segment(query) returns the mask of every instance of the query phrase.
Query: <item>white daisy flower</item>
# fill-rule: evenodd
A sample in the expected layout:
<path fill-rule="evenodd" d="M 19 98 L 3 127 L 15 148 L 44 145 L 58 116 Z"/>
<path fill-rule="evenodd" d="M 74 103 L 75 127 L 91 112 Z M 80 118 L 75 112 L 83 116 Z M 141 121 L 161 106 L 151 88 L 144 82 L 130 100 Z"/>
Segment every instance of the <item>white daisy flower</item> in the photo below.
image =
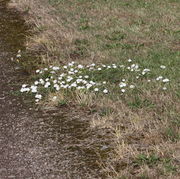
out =
<path fill-rule="evenodd" d="M 57 100 L 57 96 L 53 96 L 52 100 L 55 101 Z"/>
<path fill-rule="evenodd" d="M 127 83 L 122 82 L 119 84 L 120 89 L 121 88 L 128 86 L 125 84 Z"/>
<path fill-rule="evenodd" d="M 37 71 L 36 69 L 36 73 L 39 73 L 40 72 L 39 68 Z"/>
<path fill-rule="evenodd" d="M 31 91 L 32 93 L 36 93 L 37 91 L 37 86 L 31 86 Z"/>
<path fill-rule="evenodd" d="M 35 97 L 36 98 L 38 99 L 42 99 L 42 95 L 40 94 L 36 94 Z"/>
<path fill-rule="evenodd" d="M 39 79 L 39 82 L 43 85 L 45 83 L 43 79 Z"/>
<path fill-rule="evenodd" d="M 94 64 L 89 65 L 93 67 L 97 65 L 93 63 Z"/>
<path fill-rule="evenodd" d="M 160 66 L 161 69 L 165 69 L 167 67 L 163 65 Z"/>
<path fill-rule="evenodd" d="M 35 99 L 35 102 L 39 102 L 39 99 Z"/>
<path fill-rule="evenodd" d="M 60 68 L 56 66 L 55 65 L 52 69 L 55 71 L 59 70 Z"/>
<path fill-rule="evenodd" d="M 44 86 L 46 88 L 47 88 L 51 85 L 50 82 L 46 82 Z"/>
<path fill-rule="evenodd" d="M 84 68 L 82 67 L 84 66 L 79 64 L 78 67 L 80 69 Z"/>
<path fill-rule="evenodd" d="M 76 83 L 72 83 L 71 86 L 72 87 L 77 87 L 77 84 Z"/>
<path fill-rule="evenodd" d="M 164 87 L 161 89 L 166 90 L 167 90 L 167 87 Z"/>
<path fill-rule="evenodd" d="M 21 57 L 21 54 L 17 54 L 16 57 L 19 58 Z"/>
<path fill-rule="evenodd" d="M 166 78 L 166 79 L 161 80 L 165 83 L 170 81 L 170 80 Z"/>
<path fill-rule="evenodd" d="M 104 88 L 103 93 L 107 94 L 109 92 L 107 91 L 109 90 L 105 89 Z"/>
<path fill-rule="evenodd" d="M 90 83 L 86 84 L 86 88 L 89 89 L 92 87 L 92 84 L 88 84 Z"/>
<path fill-rule="evenodd" d="M 158 81 L 162 79 L 164 78 L 161 76 L 160 76 L 155 79 Z"/>
<path fill-rule="evenodd" d="M 132 89 L 136 87 L 133 85 L 128 86 Z"/>
<path fill-rule="evenodd" d="M 34 84 L 37 85 L 40 83 L 37 81 L 35 81 Z"/>
<path fill-rule="evenodd" d="M 73 75 L 74 73 L 75 72 L 69 71 L 68 74 Z"/>
<path fill-rule="evenodd" d="M 124 68 L 125 66 L 124 65 L 120 65 L 120 68 Z"/>
<path fill-rule="evenodd" d="M 57 80 L 53 80 L 53 83 L 56 84 L 57 82 Z"/>
<path fill-rule="evenodd" d="M 97 88 L 95 88 L 94 91 L 97 92 L 100 90 Z"/>
<path fill-rule="evenodd" d="M 27 84 L 23 84 L 22 87 L 23 88 L 27 87 Z"/>
<path fill-rule="evenodd" d="M 55 74 L 55 71 L 52 71 L 49 73 L 54 74 Z"/>

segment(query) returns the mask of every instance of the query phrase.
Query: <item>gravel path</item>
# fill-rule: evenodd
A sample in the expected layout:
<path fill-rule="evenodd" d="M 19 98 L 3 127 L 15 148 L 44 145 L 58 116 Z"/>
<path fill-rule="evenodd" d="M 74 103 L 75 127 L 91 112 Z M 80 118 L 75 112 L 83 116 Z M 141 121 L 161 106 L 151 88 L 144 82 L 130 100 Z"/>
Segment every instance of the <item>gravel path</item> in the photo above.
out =
<path fill-rule="evenodd" d="M 93 178 L 97 178 L 98 170 L 96 163 L 96 154 L 90 151 L 87 155 L 89 148 L 88 137 L 90 136 L 87 130 L 88 122 L 81 118 L 76 113 L 71 117 L 66 118 L 65 114 L 53 109 L 47 112 L 39 112 L 34 109 L 31 109 L 28 105 L 23 103 L 21 95 L 12 95 L 17 91 L 18 91 L 25 75 L 22 71 L 14 69 L 10 61 L 10 58 L 15 55 L 18 49 L 23 49 L 24 39 L 25 41 L 24 34 L 26 28 L 23 21 L 15 10 L 7 10 L 3 4 L 0 4 L 0 179 L 53 179 L 80 178 L 84 179 Z"/>

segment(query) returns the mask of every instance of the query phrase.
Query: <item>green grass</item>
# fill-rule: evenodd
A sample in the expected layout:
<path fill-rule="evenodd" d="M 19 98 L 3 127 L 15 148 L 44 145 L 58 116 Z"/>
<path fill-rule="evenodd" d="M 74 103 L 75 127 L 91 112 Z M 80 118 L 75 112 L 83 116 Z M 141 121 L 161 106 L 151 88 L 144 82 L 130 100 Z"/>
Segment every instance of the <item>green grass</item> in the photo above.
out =
<path fill-rule="evenodd" d="M 65 24 L 65 29 L 67 32 L 72 31 L 76 32 L 77 36 L 72 36 L 73 40 L 71 44 L 67 45 L 72 47 L 58 55 L 65 60 L 69 57 L 73 60 L 79 60 L 86 62 L 91 58 L 91 54 L 95 54 L 95 60 L 98 62 L 112 63 L 113 62 L 121 62 L 129 58 L 134 59 L 143 66 L 152 68 L 154 75 L 159 75 L 159 67 L 162 63 L 167 66 L 162 75 L 166 76 L 167 78 L 171 78 L 176 85 L 180 74 L 179 70 L 180 64 L 179 60 L 180 54 L 176 43 L 180 33 L 177 25 L 180 8 L 177 1 L 163 0 L 151 0 L 153 1 L 146 0 L 142 1 L 138 0 L 131 1 L 105 0 L 92 1 L 84 0 L 73 0 L 68 1 L 62 0 L 50 0 L 49 3 L 57 9 L 55 11 L 58 16 L 62 16 L 62 23 Z M 116 81 L 117 77 L 114 70 L 111 75 L 104 73 L 109 80 Z M 174 91 L 179 95 L 178 88 Z M 96 78 L 104 78 L 99 76 Z"/>
<path fill-rule="evenodd" d="M 151 72 L 147 78 L 155 79 L 156 77 L 161 76 L 171 79 L 166 92 L 161 91 L 163 84 L 154 82 L 148 83 L 145 78 L 135 82 L 138 88 L 123 96 L 120 95 L 119 88 L 115 87 L 123 77 L 133 84 L 136 74 L 131 74 L 126 70 L 115 69 L 93 72 L 84 71 L 85 74 L 89 75 L 92 80 L 99 81 L 107 81 L 110 87 L 113 92 L 108 96 L 115 102 L 121 100 L 129 109 L 128 113 L 133 111 L 135 115 L 139 115 L 138 112 L 143 111 L 145 117 L 152 122 L 158 118 L 162 120 L 168 118 L 168 125 L 162 129 L 164 138 L 161 140 L 174 142 L 174 146 L 179 140 L 179 120 L 173 116 L 178 116 L 178 102 L 180 98 L 179 78 L 180 76 L 180 55 L 178 39 L 180 38 L 180 33 L 178 25 L 178 17 L 180 17 L 180 5 L 178 1 L 174 0 L 136 0 L 132 1 L 128 0 L 124 1 L 114 0 L 72 0 L 68 1 L 64 0 L 51 0 L 50 3 L 56 10 L 57 16 L 62 16 L 65 32 L 74 32 L 72 39 L 72 43 L 66 44 L 72 48 L 66 49 L 66 54 L 59 54 L 65 61 L 69 53 L 74 55 L 70 55 L 70 60 L 79 60 L 86 63 L 94 62 L 99 63 L 110 64 L 114 63 L 119 64 L 127 64 L 127 59 L 132 58 L 134 62 L 139 64 L 141 68 L 150 68 Z M 139 165 L 147 165 L 152 168 L 160 163 L 164 163 L 163 166 L 167 172 L 176 172 L 176 167 L 170 161 L 166 163 L 155 153 L 151 155 L 140 154 L 135 161 Z M 106 117 L 112 114 L 111 108 L 104 106 L 98 114 L 102 117 Z M 145 174 L 142 173 L 141 178 L 150 178 L 148 172 L 144 171 Z M 167 69 L 160 69 L 160 65 L 165 65 Z M 116 108 L 117 112 L 121 106 Z M 120 173 L 120 178 L 124 175 Z M 174 120 L 174 124 L 170 123 Z M 158 131 L 159 135 L 162 131 Z M 160 171 L 157 175 L 160 176 Z M 160 123 L 155 125 L 161 125 Z"/>
<path fill-rule="evenodd" d="M 142 165 L 146 164 L 150 166 L 153 166 L 157 164 L 160 159 L 159 157 L 153 154 L 152 154 L 148 156 L 144 154 L 140 154 L 135 161 L 136 164 L 138 165 Z"/>
<path fill-rule="evenodd" d="M 91 72 L 85 69 L 82 71 L 82 75 L 89 75 L 90 79 L 97 82 L 106 81 L 109 87 L 110 93 L 107 95 L 97 95 L 89 101 L 85 94 L 80 94 L 79 104 L 83 107 L 87 105 L 89 111 L 98 115 L 99 119 L 107 121 L 116 139 L 112 139 L 118 144 L 114 147 L 116 152 L 111 152 L 109 162 L 111 171 L 107 174 L 115 178 L 131 178 L 133 173 L 133 177 L 146 178 L 153 178 L 155 174 L 159 178 L 176 175 L 177 169 L 173 159 L 162 158 L 158 153 L 167 154 L 172 157 L 172 153 L 177 151 L 177 147 L 179 140 L 179 115 L 180 85 L 179 81 L 180 73 L 180 49 L 179 45 L 180 33 L 179 25 L 180 9 L 180 4 L 178 0 L 128 0 L 124 1 L 118 0 L 49 0 L 49 5 L 53 7 L 49 13 L 56 23 L 49 24 L 49 20 L 44 19 L 44 24 L 38 26 L 39 32 L 44 34 L 47 39 L 39 38 L 44 42 L 42 47 L 45 45 L 50 58 L 49 63 L 54 64 L 54 59 L 58 59 L 60 64 L 66 64 L 67 61 L 79 61 L 85 64 L 95 63 L 98 64 L 123 64 L 128 65 L 127 60 L 130 58 L 139 65 L 141 69 L 148 68 L 152 71 L 148 76 L 136 80 L 136 73 L 129 73 L 129 70 L 114 69 Z M 120 81 L 125 78 L 130 83 L 135 83 L 136 88 L 125 94 L 121 95 L 118 85 Z M 168 90 L 162 91 L 163 84 L 155 81 L 158 76 L 170 79 L 170 83 L 166 85 Z M 117 163 L 125 163 L 135 155 L 135 160 L 128 163 L 127 167 L 116 170 L 114 160 L 118 160 Z M 148 146 L 145 150 L 151 154 L 147 155 L 138 150 L 133 150 L 135 145 L 140 146 Z M 68 92 L 66 97 L 59 101 L 59 106 L 65 106 L 69 103 Z M 114 134 L 118 127 L 123 124 L 123 130 L 117 132 L 119 135 Z M 134 163 L 142 168 L 139 172 L 133 165 Z M 137 139 L 129 140 L 125 137 L 129 135 Z M 164 65 L 167 67 L 162 70 L 159 65 Z M 44 77 L 49 77 L 48 72 Z M 153 81 L 148 83 L 148 78 Z M 41 21 L 44 16 L 37 20 Z M 88 103 L 93 103 L 93 108 L 90 104 Z M 153 168 L 153 172 L 149 170 Z"/>

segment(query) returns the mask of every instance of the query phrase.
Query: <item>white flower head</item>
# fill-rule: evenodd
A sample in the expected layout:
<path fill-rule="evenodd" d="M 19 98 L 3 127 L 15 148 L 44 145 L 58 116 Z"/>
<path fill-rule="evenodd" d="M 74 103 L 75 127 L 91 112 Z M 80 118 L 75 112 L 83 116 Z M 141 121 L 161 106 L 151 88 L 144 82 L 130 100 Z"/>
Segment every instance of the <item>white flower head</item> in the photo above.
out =
<path fill-rule="evenodd" d="M 21 57 L 21 54 L 17 54 L 16 57 L 19 58 Z"/>
<path fill-rule="evenodd" d="M 93 63 L 94 64 L 89 65 L 93 67 L 97 65 Z"/>
<path fill-rule="evenodd" d="M 36 69 L 36 73 L 39 73 L 40 72 L 39 68 L 37 71 Z"/>
<path fill-rule="evenodd" d="M 52 69 L 55 71 L 59 70 L 60 68 L 56 66 L 55 65 Z"/>
<path fill-rule="evenodd" d="M 161 76 L 160 76 L 155 79 L 158 81 L 162 79 L 164 78 Z"/>
<path fill-rule="evenodd" d="M 128 86 L 132 89 L 134 89 L 136 87 L 133 85 Z"/>
<path fill-rule="evenodd" d="M 161 69 L 165 69 L 167 67 L 163 65 L 160 66 Z"/>
<path fill-rule="evenodd" d="M 49 73 L 54 74 L 55 74 L 55 71 L 52 71 Z"/>
<path fill-rule="evenodd" d="M 27 84 L 23 84 L 22 87 L 23 88 L 27 87 Z"/>
<path fill-rule="evenodd" d="M 39 102 L 39 99 L 35 99 L 35 102 Z"/>
<path fill-rule="evenodd" d="M 94 91 L 97 92 L 100 90 L 97 88 L 95 88 Z"/>
<path fill-rule="evenodd" d="M 53 80 L 53 83 L 56 84 L 57 82 L 57 80 Z"/>
<path fill-rule="evenodd" d="M 125 84 L 127 83 L 122 82 L 119 84 L 120 89 L 121 88 L 128 86 Z"/>
<path fill-rule="evenodd" d="M 57 100 L 57 96 L 53 96 L 52 100 L 55 101 Z"/>
<path fill-rule="evenodd" d="M 40 83 L 37 81 L 35 81 L 34 84 L 37 85 Z"/>
<path fill-rule="evenodd" d="M 39 79 L 39 82 L 43 85 L 45 83 L 43 79 Z"/>
<path fill-rule="evenodd" d="M 30 90 L 30 88 L 21 88 L 20 92 L 23 92 L 21 93 L 25 92 L 29 92 Z"/>
<path fill-rule="evenodd" d="M 103 93 L 107 94 L 109 92 L 107 91 L 109 90 L 105 89 L 104 88 Z"/>
<path fill-rule="evenodd" d="M 164 87 L 161 89 L 166 90 L 167 90 L 167 87 Z"/>
<path fill-rule="evenodd" d="M 79 64 L 78 67 L 80 69 L 84 68 L 83 67 L 83 65 Z"/>
<path fill-rule="evenodd" d="M 46 88 L 47 88 L 51 85 L 50 82 L 46 82 L 44 86 Z"/>
<path fill-rule="evenodd" d="M 161 80 L 165 83 L 170 81 L 170 80 L 166 78 L 166 79 Z"/>
<path fill-rule="evenodd" d="M 120 65 L 120 68 L 124 68 L 125 66 L 124 65 Z"/>
<path fill-rule="evenodd" d="M 35 97 L 36 98 L 38 99 L 42 99 L 42 95 L 40 94 L 36 94 Z"/>
<path fill-rule="evenodd" d="M 31 87 L 31 91 L 32 93 L 36 93 L 37 91 L 37 86 L 32 85 Z"/>
<path fill-rule="evenodd" d="M 92 87 L 92 84 L 88 83 L 87 85 L 86 83 L 86 88 L 89 89 Z"/>

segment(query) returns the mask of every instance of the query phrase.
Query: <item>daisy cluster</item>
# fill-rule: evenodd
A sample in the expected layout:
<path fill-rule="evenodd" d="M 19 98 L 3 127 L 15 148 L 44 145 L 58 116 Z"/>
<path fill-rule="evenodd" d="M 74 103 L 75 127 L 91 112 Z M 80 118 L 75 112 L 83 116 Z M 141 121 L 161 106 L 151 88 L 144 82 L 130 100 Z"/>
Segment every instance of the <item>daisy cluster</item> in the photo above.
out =
<path fill-rule="evenodd" d="M 137 87 L 135 81 L 140 78 L 146 78 L 151 72 L 151 70 L 147 68 L 140 68 L 140 66 L 129 59 L 126 65 L 121 65 L 113 64 L 109 65 L 92 63 L 92 64 L 84 66 L 84 65 L 73 62 L 71 62 L 66 65 L 60 67 L 58 66 L 49 66 L 49 67 L 36 70 L 36 75 L 37 77 L 33 84 L 29 85 L 24 83 L 20 91 L 22 92 L 30 93 L 34 94 L 35 101 L 38 102 L 45 96 L 42 91 L 44 90 L 46 91 L 51 90 L 49 91 L 57 92 L 65 90 L 79 90 L 94 91 L 95 94 L 100 92 L 106 94 L 110 93 L 109 85 L 111 87 L 111 81 L 105 80 L 107 81 L 101 80 L 96 80 L 99 78 L 95 78 L 99 75 L 105 74 L 109 71 L 117 70 L 115 71 L 119 73 L 119 80 L 118 78 L 119 83 L 114 85 L 118 85 L 119 91 L 122 95 L 127 91 L 132 90 Z M 170 80 L 161 76 L 159 76 L 152 80 L 158 81 L 162 81 L 162 83 L 168 83 Z M 130 80 L 123 78 L 123 74 L 130 74 L 130 72 L 135 80 Z M 162 65 L 160 68 L 165 69 L 166 67 Z M 55 100 L 58 98 L 54 95 L 53 100 Z M 162 89 L 165 90 L 168 88 L 164 86 Z M 152 81 L 149 78 L 148 82 Z"/>

